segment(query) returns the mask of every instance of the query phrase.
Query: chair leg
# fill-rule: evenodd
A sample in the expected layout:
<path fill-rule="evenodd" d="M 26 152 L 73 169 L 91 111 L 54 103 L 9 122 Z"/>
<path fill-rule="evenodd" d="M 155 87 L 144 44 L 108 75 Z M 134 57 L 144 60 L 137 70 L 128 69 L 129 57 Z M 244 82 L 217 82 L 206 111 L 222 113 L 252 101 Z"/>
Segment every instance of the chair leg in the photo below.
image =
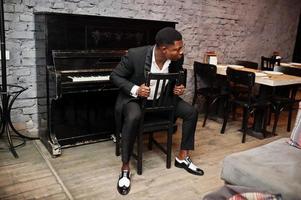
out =
<path fill-rule="evenodd" d="M 228 100 L 224 100 L 226 101 L 224 105 L 224 116 L 222 128 L 220 132 L 222 135 L 225 131 L 225 130 L 227 123 L 230 111 L 229 106 Z"/>
<path fill-rule="evenodd" d="M 118 156 L 120 156 L 120 134 L 118 131 L 118 134 L 117 132 L 115 136 L 116 138 L 115 151 L 115 155 Z"/>
<path fill-rule="evenodd" d="M 224 117 L 222 128 L 220 132 L 222 134 L 224 134 L 226 127 L 228 119 L 228 114 L 225 114 Z"/>
<path fill-rule="evenodd" d="M 167 153 L 166 164 L 166 168 L 170 168 L 171 166 L 171 157 L 172 143 L 172 139 L 173 127 L 171 126 L 168 131 L 167 140 Z"/>
<path fill-rule="evenodd" d="M 287 128 L 287 132 L 290 132 L 291 128 L 291 121 L 292 117 L 293 105 L 290 105 L 288 109 L 289 109 L 288 117 Z"/>
<path fill-rule="evenodd" d="M 243 117 L 241 130 L 242 128 L 243 132 L 246 128 L 247 130 L 248 122 L 248 115 L 247 117 L 248 113 L 248 108 L 245 108 L 244 106 L 243 111 Z"/>
<path fill-rule="evenodd" d="M 247 131 L 247 129 L 243 131 L 242 143 L 245 143 Z"/>
<path fill-rule="evenodd" d="M 280 112 L 278 109 L 276 111 L 275 109 L 275 114 L 274 119 L 275 117 L 272 131 L 273 136 L 274 134 L 275 136 L 276 128 L 278 123 Z"/>
<path fill-rule="evenodd" d="M 148 147 L 149 150 L 152 150 L 153 138 L 153 132 L 148 134 L 150 135 L 149 136 Z"/>
<path fill-rule="evenodd" d="M 247 108 L 245 108 L 244 115 L 243 123 L 242 127 L 243 125 L 243 130 L 242 143 L 245 143 L 247 131 L 248 131 L 248 121 L 250 113 L 249 109 Z"/>
<path fill-rule="evenodd" d="M 217 105 L 215 107 L 215 115 L 218 115 L 219 107 L 220 102 L 218 98 L 214 103 L 213 102 L 211 103 Z"/>
<path fill-rule="evenodd" d="M 192 105 L 195 105 L 197 97 L 197 95 L 195 91 L 193 98 Z"/>
<path fill-rule="evenodd" d="M 235 122 L 236 116 L 235 117 L 236 114 L 236 105 L 233 105 L 232 108 L 232 118 Z"/>
<path fill-rule="evenodd" d="M 267 124 L 270 125 L 271 121 L 272 111 L 271 107 L 270 109 L 269 107 L 268 116 Z"/>
<path fill-rule="evenodd" d="M 264 126 L 263 135 L 265 139 L 267 135 L 266 136 L 267 132 L 266 133 L 267 124 L 267 115 L 269 111 L 269 108 L 267 107 L 264 108 L 264 113 L 265 113 L 263 117 L 263 128 Z M 253 129 L 255 125 L 255 124 L 253 121 Z M 255 110 L 254 112 L 254 118 L 255 116 Z"/>
<path fill-rule="evenodd" d="M 140 175 L 142 174 L 142 149 L 143 151 L 142 146 L 143 141 L 142 134 L 140 131 L 139 134 L 137 138 L 137 174 Z"/>
<path fill-rule="evenodd" d="M 203 123 L 202 127 L 204 127 L 206 124 L 207 119 L 209 114 L 211 102 L 207 99 L 206 101 L 205 108 L 205 114 Z"/>

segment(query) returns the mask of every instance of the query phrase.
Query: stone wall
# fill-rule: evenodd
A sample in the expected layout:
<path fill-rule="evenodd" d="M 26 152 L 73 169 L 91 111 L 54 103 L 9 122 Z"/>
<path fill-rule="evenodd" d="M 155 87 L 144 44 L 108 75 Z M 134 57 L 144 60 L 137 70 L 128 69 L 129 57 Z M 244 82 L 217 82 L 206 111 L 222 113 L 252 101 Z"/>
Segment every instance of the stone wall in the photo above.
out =
<path fill-rule="evenodd" d="M 177 29 L 183 33 L 185 45 L 185 67 L 189 69 L 188 80 L 188 89 L 184 98 L 191 102 L 192 88 L 191 69 L 194 60 L 202 61 L 205 51 L 217 51 L 219 63 L 232 63 L 237 59 L 245 59 L 259 62 L 261 55 L 269 56 L 274 51 L 279 51 L 285 61 L 291 61 L 300 13 L 301 1 L 297 0 L 240 0 L 158 0 L 153 2 L 144 0 L 20 0 L 5 0 L 5 7 L 6 47 L 10 52 L 11 59 L 7 62 L 8 72 L 8 83 L 21 85 L 29 88 L 17 100 L 12 113 L 12 119 L 17 124 L 19 129 L 26 129 L 32 132 L 40 127 L 45 126 L 46 108 L 45 72 L 43 53 L 45 46 L 35 43 L 34 35 L 39 32 L 39 27 L 34 27 L 34 11 L 42 11 L 96 15 L 133 18 L 177 21 Z"/>

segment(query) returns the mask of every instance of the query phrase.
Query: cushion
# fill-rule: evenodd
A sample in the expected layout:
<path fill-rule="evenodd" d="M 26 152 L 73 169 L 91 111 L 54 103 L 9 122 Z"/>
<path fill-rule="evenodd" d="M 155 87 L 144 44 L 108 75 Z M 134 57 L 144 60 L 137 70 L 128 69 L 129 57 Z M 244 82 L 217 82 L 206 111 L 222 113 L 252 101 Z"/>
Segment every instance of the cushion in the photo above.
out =
<path fill-rule="evenodd" d="M 295 123 L 293 130 L 290 137 L 289 144 L 300 149 L 301 149 L 301 101 L 299 104 L 299 107 Z"/>
<path fill-rule="evenodd" d="M 272 194 L 256 192 L 249 192 L 245 193 L 242 193 L 234 195 L 228 199 L 231 200 L 282 200 L 282 198 L 280 194 L 278 195 L 277 193 L 276 195 Z"/>
<path fill-rule="evenodd" d="M 203 197 L 203 200 L 227 200 L 225 199 L 232 200 L 276 200 L 281 199 L 281 195 L 279 194 L 271 194 L 267 192 L 260 189 L 256 189 L 248 187 L 231 185 L 225 184 L 224 186 L 215 191 L 211 192 L 207 194 Z"/>
<path fill-rule="evenodd" d="M 300 190 L 301 186 L 301 155 L 300 150 L 287 144 L 288 138 L 282 138 L 268 144 L 241 152 L 231 154 L 224 159 L 221 178 L 230 184 L 256 188 L 265 190 L 275 194 L 281 193 L 284 198 L 290 200 L 301 199 L 301 194 Z"/>

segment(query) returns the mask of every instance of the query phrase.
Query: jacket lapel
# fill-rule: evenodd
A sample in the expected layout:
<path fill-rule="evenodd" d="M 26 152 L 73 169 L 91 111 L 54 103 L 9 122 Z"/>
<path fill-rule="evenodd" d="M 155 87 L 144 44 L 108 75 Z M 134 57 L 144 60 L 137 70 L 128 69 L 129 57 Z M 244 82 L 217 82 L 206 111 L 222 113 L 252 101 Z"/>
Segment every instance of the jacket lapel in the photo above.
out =
<path fill-rule="evenodd" d="M 152 54 L 154 46 L 150 46 L 150 47 L 147 52 L 146 54 L 145 63 L 144 72 L 144 76 L 145 80 L 146 80 L 148 72 L 150 72 L 151 68 L 152 60 Z"/>

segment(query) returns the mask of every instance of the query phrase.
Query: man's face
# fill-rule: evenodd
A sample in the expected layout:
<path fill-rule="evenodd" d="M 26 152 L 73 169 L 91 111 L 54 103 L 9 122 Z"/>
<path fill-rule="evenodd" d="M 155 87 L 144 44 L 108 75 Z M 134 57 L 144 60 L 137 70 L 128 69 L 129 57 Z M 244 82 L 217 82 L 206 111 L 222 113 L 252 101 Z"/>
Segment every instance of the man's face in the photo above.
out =
<path fill-rule="evenodd" d="M 183 41 L 181 40 L 177 41 L 175 41 L 174 44 L 170 45 L 163 45 L 160 47 L 162 51 L 166 58 L 171 60 L 174 61 L 179 60 L 183 55 L 183 49 L 184 51 L 183 45 Z"/>

